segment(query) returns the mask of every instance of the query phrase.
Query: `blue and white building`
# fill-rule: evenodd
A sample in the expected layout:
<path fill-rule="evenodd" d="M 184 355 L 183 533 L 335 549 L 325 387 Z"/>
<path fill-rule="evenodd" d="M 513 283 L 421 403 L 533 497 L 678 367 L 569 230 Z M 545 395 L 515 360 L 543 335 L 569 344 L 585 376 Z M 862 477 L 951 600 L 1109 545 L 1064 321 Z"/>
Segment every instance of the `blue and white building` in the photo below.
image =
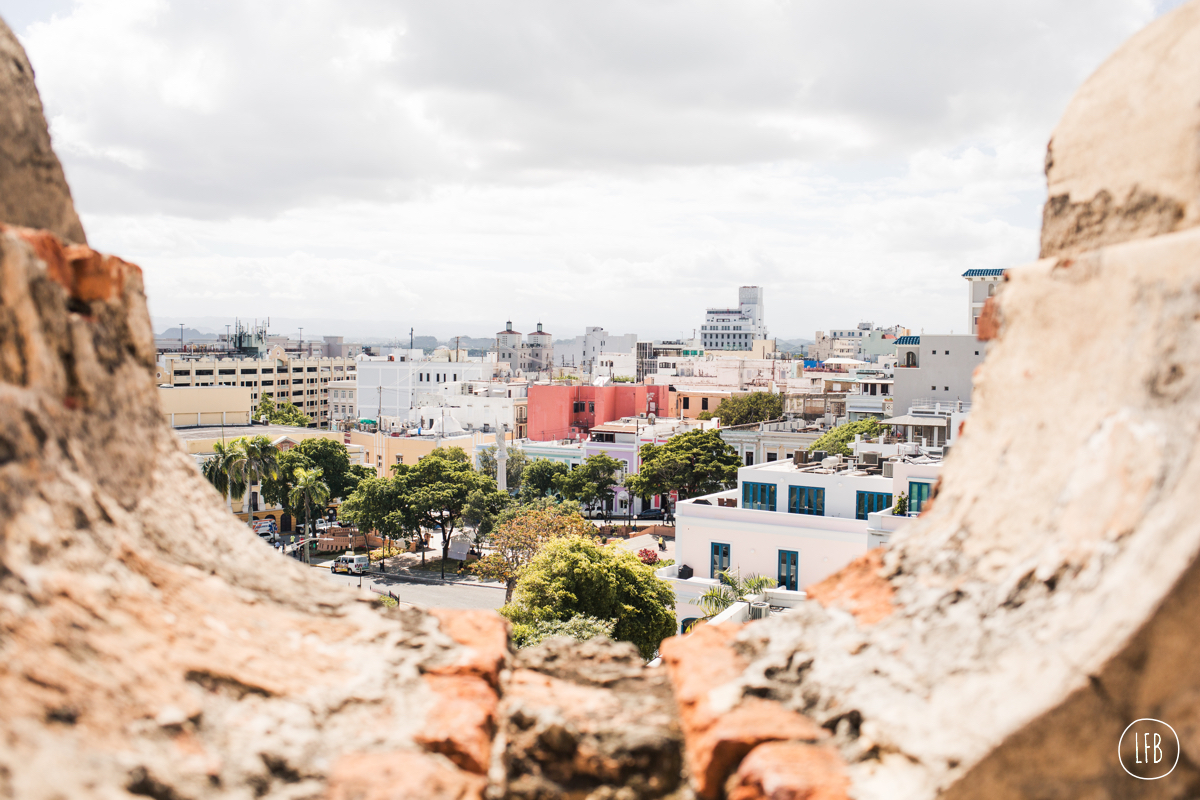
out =
<path fill-rule="evenodd" d="M 918 515 L 929 499 L 941 469 L 941 459 L 914 445 L 860 445 L 857 459 L 829 458 L 813 464 L 776 461 L 739 468 L 737 489 L 679 502 L 676 509 L 676 565 L 659 571 L 660 576 L 674 580 L 679 620 L 704 615 L 694 601 L 717 583 L 720 570 L 736 571 L 743 577 L 765 575 L 774 578 L 779 588 L 772 593 L 772 604 L 801 599 L 804 588 L 827 577 L 872 548 L 884 544 L 907 519 L 893 515 L 894 502 L 902 492 L 908 499 L 908 516 Z"/>

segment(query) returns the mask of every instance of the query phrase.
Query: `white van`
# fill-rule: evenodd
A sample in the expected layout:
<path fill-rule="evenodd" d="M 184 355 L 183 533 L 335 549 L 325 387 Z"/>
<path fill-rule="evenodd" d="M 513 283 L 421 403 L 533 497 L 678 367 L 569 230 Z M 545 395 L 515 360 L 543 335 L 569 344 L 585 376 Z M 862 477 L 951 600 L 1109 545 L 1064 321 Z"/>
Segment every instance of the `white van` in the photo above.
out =
<path fill-rule="evenodd" d="M 368 555 L 356 555 L 349 554 L 338 557 L 332 568 L 332 572 L 337 573 L 346 573 L 354 575 L 360 575 L 369 570 L 370 562 Z"/>

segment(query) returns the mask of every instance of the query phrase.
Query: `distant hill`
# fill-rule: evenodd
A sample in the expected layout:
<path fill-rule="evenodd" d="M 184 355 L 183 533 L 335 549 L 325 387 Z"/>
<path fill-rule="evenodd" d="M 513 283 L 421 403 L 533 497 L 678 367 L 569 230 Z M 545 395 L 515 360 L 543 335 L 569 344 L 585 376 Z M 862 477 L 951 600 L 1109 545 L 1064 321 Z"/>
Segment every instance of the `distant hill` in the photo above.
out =
<path fill-rule="evenodd" d="M 218 334 L 212 333 L 202 333 L 195 329 L 184 327 L 183 334 L 185 341 L 204 340 L 215 340 L 219 339 Z M 177 328 L 170 328 L 161 333 L 155 334 L 156 338 L 167 339 L 178 339 L 181 331 Z"/>
<path fill-rule="evenodd" d="M 776 341 L 777 350 L 781 352 L 796 353 L 801 352 L 804 346 L 813 344 L 814 340 L 800 338 L 790 340 L 778 339 Z"/>

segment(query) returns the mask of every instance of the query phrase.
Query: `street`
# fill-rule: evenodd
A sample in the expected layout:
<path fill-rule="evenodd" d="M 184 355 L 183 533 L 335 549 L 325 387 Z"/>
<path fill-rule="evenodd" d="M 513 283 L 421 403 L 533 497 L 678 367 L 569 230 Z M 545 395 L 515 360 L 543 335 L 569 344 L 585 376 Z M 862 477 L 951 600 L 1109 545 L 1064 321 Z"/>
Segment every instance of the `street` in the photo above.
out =
<path fill-rule="evenodd" d="M 373 586 L 384 594 L 391 593 L 399 602 L 425 608 L 497 609 L 503 605 L 505 592 L 503 588 L 473 584 L 430 584 L 408 581 L 396 576 L 362 575 L 361 580 L 362 588 L 367 589 Z M 359 576 L 343 574 L 333 574 L 327 567 L 314 565 L 313 569 L 323 573 L 330 581 L 357 588 L 360 580 Z"/>

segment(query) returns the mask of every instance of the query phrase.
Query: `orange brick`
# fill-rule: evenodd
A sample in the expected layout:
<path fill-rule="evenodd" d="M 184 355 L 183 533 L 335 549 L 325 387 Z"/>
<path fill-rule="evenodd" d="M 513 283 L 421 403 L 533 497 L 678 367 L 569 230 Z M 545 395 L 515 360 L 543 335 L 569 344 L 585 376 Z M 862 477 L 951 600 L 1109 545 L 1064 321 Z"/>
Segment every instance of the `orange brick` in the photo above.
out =
<path fill-rule="evenodd" d="M 856 617 L 861 625 L 870 625 L 884 619 L 894 611 L 894 587 L 878 573 L 883 565 L 883 549 L 875 548 L 851 562 L 841 570 L 818 583 L 805 588 L 808 598 L 818 602 L 825 607 L 836 607 L 848 611 Z"/>
<path fill-rule="evenodd" d="M 330 800 L 482 800 L 487 779 L 457 769 L 437 756 L 414 752 L 399 751 L 383 753 L 356 753 L 343 756 L 335 763 L 329 777 L 326 796 Z"/>
<path fill-rule="evenodd" d="M 727 794 L 728 800 L 847 800 L 849 783 L 841 758 L 835 751 L 827 747 L 793 742 L 773 742 L 758 746 L 743 760 L 737 774 L 730 779 Z"/>
<path fill-rule="evenodd" d="M 435 697 L 423 728 L 416 738 L 417 742 L 431 751 L 443 754 L 464 770 L 479 774 L 486 774 L 491 752 L 491 745 L 496 729 L 497 694 L 484 679 L 473 676 L 425 675 L 425 680 Z"/>
<path fill-rule="evenodd" d="M 451 665 L 430 669 L 431 674 L 452 675 L 473 675 L 483 678 L 494 688 L 499 688 L 499 673 L 506 665 L 510 654 L 509 645 L 509 622 L 494 612 L 485 610 L 433 609 L 430 613 L 438 619 L 442 630 L 465 649 L 461 657 Z"/>

